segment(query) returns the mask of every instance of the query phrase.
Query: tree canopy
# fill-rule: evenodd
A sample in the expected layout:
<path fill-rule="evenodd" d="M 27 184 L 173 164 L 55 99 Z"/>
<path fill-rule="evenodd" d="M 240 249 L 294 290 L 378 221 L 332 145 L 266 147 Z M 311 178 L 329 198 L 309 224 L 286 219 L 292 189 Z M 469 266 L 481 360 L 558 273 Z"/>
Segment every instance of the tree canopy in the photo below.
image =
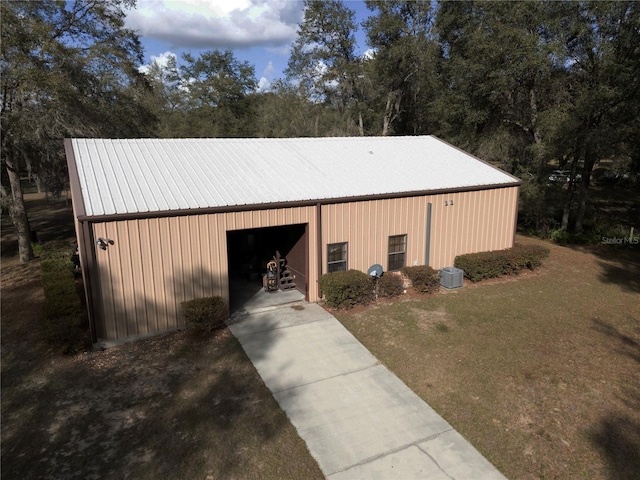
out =
<path fill-rule="evenodd" d="M 3 201 L 7 203 L 18 232 L 21 259 L 24 263 L 32 257 L 28 222 L 22 199 L 20 172 L 26 167 L 37 177 L 50 184 L 58 183 L 67 175 L 62 154 L 62 139 L 66 136 L 104 136 L 108 137 L 153 135 L 155 129 L 154 120 L 139 100 L 148 88 L 148 81 L 136 70 L 143 57 L 138 36 L 124 27 L 124 8 L 133 6 L 133 2 L 126 0 L 88 0 L 64 1 L 49 2 L 13 1 L 2 2 L 2 59 L 0 63 L 2 88 L 1 126 L 2 132 L 2 163 L 11 187 L 11 196 L 3 189 Z"/>
<path fill-rule="evenodd" d="M 50 2 L 6 1 L 2 3 L 2 161 L 11 195 L 3 188 L 21 237 L 21 251 L 29 259 L 28 221 L 21 205 L 20 172 L 25 171 L 54 190 L 66 173 L 61 151 L 64 136 L 151 137 L 402 135 L 433 134 L 525 178 L 523 207 L 537 226 L 550 214 L 562 229 L 583 230 L 594 171 L 601 160 L 615 160 L 633 174 L 640 172 L 640 6 L 635 1 L 559 1 L 509 2 L 476 0 L 442 1 L 365 0 L 370 14 L 360 26 L 347 1 L 304 0 L 305 15 L 292 46 L 285 79 L 276 80 L 268 91 L 258 91 L 253 65 L 238 60 L 231 50 L 211 50 L 170 59 L 166 65 L 154 63 L 141 75 L 142 52 L 137 35 L 124 27 L 124 10 L 133 6 L 133 0 L 63 0 Z M 545 183 L 551 164 L 569 172 L 570 182 L 553 201 L 559 214 L 543 212 L 550 200 Z M 355 32 L 362 27 L 370 50 L 359 55 Z"/>

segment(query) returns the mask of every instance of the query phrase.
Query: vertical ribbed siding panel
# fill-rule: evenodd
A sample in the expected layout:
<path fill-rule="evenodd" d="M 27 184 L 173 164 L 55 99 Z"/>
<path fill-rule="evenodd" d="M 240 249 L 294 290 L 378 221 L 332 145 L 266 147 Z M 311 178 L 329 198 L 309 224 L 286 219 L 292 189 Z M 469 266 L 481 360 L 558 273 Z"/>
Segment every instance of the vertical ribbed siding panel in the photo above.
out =
<path fill-rule="evenodd" d="M 212 267 L 213 272 L 217 273 L 219 294 L 228 302 L 229 298 L 228 263 L 228 258 L 227 231 L 234 230 L 236 226 L 234 220 L 237 215 L 231 214 L 210 215 L 210 224 L 213 231 L 212 236 L 213 243 L 212 247 L 214 255 L 212 259 Z"/>
<path fill-rule="evenodd" d="M 468 221 L 470 225 L 470 233 L 467 239 L 467 241 L 462 251 L 467 252 L 473 251 L 474 249 L 476 239 L 479 238 L 484 224 L 484 220 L 481 216 L 478 209 L 475 204 L 476 200 L 475 197 L 477 192 L 466 192 L 466 197 L 465 201 L 469 206 L 469 210 L 467 214 Z"/>
<path fill-rule="evenodd" d="M 170 217 L 161 220 L 161 225 L 166 233 L 168 248 L 167 256 L 169 261 L 165 279 L 165 289 L 167 293 L 166 303 L 165 303 L 167 323 L 164 329 L 170 329 L 175 322 L 178 312 L 178 305 L 183 283 L 182 256 L 181 242 L 182 238 L 182 233 L 177 223 L 177 217 Z M 185 235 L 185 242 L 187 240 Z"/>
<path fill-rule="evenodd" d="M 158 330 L 168 330 L 171 323 L 172 317 L 175 313 L 175 277 L 173 272 L 174 256 L 173 243 L 177 238 L 179 233 L 176 229 L 171 227 L 171 218 L 158 218 L 158 241 L 162 255 L 160 258 L 163 276 L 159 278 L 160 287 L 164 293 L 163 302 L 158 304 L 160 311 L 160 317 L 158 325 Z"/>
<path fill-rule="evenodd" d="M 127 248 L 129 241 L 128 227 L 127 222 L 119 222 L 114 224 L 115 232 L 110 227 L 110 239 L 118 238 L 118 247 L 113 246 L 109 246 L 110 256 L 117 266 L 116 270 L 120 275 L 111 278 L 114 290 L 114 307 L 116 318 L 116 327 L 118 336 L 128 336 L 136 333 L 131 331 L 129 324 L 133 315 L 130 311 L 133 300 L 130 290 L 132 282 L 132 273 L 130 261 L 130 253 Z"/>
<path fill-rule="evenodd" d="M 485 251 L 495 250 L 496 243 L 494 241 L 496 235 L 492 226 L 496 225 L 496 220 L 497 216 L 495 207 L 496 201 L 496 190 L 487 190 L 482 197 L 485 201 L 484 205 L 485 205 L 484 215 L 488 218 L 487 224 L 489 228 L 485 228 L 485 243 L 480 250 L 487 250 Z"/>
<path fill-rule="evenodd" d="M 511 238 L 508 240 L 512 245 L 515 240 L 515 234 L 517 226 L 518 210 L 519 195 L 520 191 L 520 187 L 515 187 L 517 188 L 509 189 L 509 197 L 505 201 L 506 216 L 511 216 Z M 510 204 L 514 206 L 514 208 L 509 208 Z"/>
<path fill-rule="evenodd" d="M 299 223 L 308 223 L 307 253 L 308 257 L 308 264 L 309 268 L 307 280 L 308 288 L 308 297 L 309 301 L 314 302 L 318 301 L 318 285 L 317 281 L 319 276 L 318 271 L 318 248 L 317 244 L 318 232 L 318 228 L 315 207 L 308 207 L 300 211 Z"/>
<path fill-rule="evenodd" d="M 131 300 L 127 305 L 127 327 L 128 331 L 133 331 L 137 334 L 148 332 L 146 321 L 144 291 L 145 293 L 144 274 L 140 228 L 140 222 L 134 221 L 127 221 L 125 224 L 127 228 L 128 236 L 128 242 L 126 246 L 128 253 L 129 264 L 131 269 L 130 283 L 125 284 L 128 292 L 132 292 Z"/>
<path fill-rule="evenodd" d="M 197 243 L 200 267 L 202 276 L 199 289 L 194 296 L 199 297 L 206 297 L 212 295 L 213 285 L 213 277 L 209 260 L 211 257 L 209 251 L 209 245 L 208 224 L 204 215 L 199 215 L 197 218 L 198 232 L 199 235 Z"/>
<path fill-rule="evenodd" d="M 192 217 L 189 223 L 190 245 L 190 267 L 193 271 L 192 280 L 189 291 L 186 298 L 188 300 L 203 297 L 203 286 L 205 274 L 205 269 L 203 265 L 203 260 L 201 256 L 201 251 L 200 247 L 201 241 L 199 216 L 196 215 Z"/>
<path fill-rule="evenodd" d="M 96 327 L 97 332 L 101 332 L 104 338 L 109 338 L 112 334 L 113 308 L 111 300 L 113 296 L 111 286 L 109 257 L 101 250 L 96 245 L 95 250 L 95 267 L 98 287 L 96 293 L 100 295 L 100 302 L 96 302 L 96 307 L 100 308 L 99 322 L 101 320 L 101 325 Z M 95 239 L 102 235 L 103 230 L 103 226 L 94 224 L 92 227 L 92 234 Z"/>
<path fill-rule="evenodd" d="M 150 229 L 150 242 L 149 247 L 152 257 L 152 261 L 154 288 L 152 292 L 147 292 L 147 295 L 151 295 L 151 300 L 154 304 L 155 313 L 155 317 L 148 319 L 150 324 L 154 329 L 161 330 L 165 328 L 168 323 L 166 306 L 167 297 L 167 293 L 165 285 L 165 279 L 168 273 L 168 263 L 170 259 L 168 252 L 168 233 L 161 230 L 161 219 L 149 219 Z"/>
<path fill-rule="evenodd" d="M 122 303 L 121 272 L 119 255 L 118 250 L 122 247 L 118 246 L 109 246 L 107 250 L 102 250 L 96 247 L 96 265 L 98 269 L 100 292 L 102 299 L 102 316 L 104 320 L 104 333 L 107 338 L 118 338 L 119 333 L 125 334 Z M 93 224 L 93 234 L 95 239 L 101 238 L 118 238 L 118 234 L 115 225 Z"/>
<path fill-rule="evenodd" d="M 157 322 L 157 316 L 156 301 L 157 303 L 155 282 L 160 273 L 155 270 L 154 256 L 158 255 L 156 249 L 152 247 L 154 237 L 151 236 L 151 220 L 141 220 L 138 222 L 140 245 L 140 251 L 142 282 L 143 288 L 142 292 L 137 293 L 143 301 L 144 308 L 140 313 L 145 318 L 138 318 L 138 324 L 142 333 L 148 333 L 154 330 Z"/>
<path fill-rule="evenodd" d="M 464 249 L 465 238 L 464 240 L 465 231 L 468 229 L 469 223 L 469 217 L 466 202 L 462 200 L 462 194 L 458 193 L 450 196 L 450 199 L 454 201 L 454 205 L 449 207 L 454 214 L 454 219 L 452 229 L 452 253 L 454 256 L 460 251 Z"/>

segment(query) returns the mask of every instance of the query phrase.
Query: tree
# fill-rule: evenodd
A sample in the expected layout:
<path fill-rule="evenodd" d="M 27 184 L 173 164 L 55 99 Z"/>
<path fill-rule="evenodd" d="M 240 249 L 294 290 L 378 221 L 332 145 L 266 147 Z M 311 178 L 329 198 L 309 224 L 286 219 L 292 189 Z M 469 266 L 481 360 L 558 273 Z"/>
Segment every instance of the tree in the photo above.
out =
<path fill-rule="evenodd" d="M 386 1 L 374 0 L 367 0 L 366 4 L 369 9 L 377 13 L 364 23 L 369 45 L 376 50 L 372 61 L 374 78 L 373 82 L 377 87 L 377 100 L 382 102 L 383 108 L 382 135 L 387 135 L 391 130 L 400 134 L 413 134 L 430 133 L 434 122 L 427 118 L 431 103 L 437 90 L 437 68 L 438 48 L 431 31 L 433 23 L 431 1 L 425 0 L 408 2 L 399 0 Z"/>
<path fill-rule="evenodd" d="M 357 79 L 359 72 L 359 60 L 355 55 L 355 13 L 338 0 L 305 0 L 305 13 L 304 20 L 298 29 L 298 36 L 293 45 L 286 73 L 287 79 L 298 82 L 312 100 L 337 109 L 340 115 L 344 115 L 352 104 L 356 105 L 360 133 L 364 134 L 362 120 L 358 107 L 359 103 Z"/>
<path fill-rule="evenodd" d="M 637 113 L 640 109 L 640 5 L 636 2 L 631 1 L 621 2 L 566 2 L 553 5 L 556 17 L 562 19 L 558 24 L 554 33 L 558 42 L 562 45 L 561 56 L 566 86 L 564 107 L 568 121 L 562 126 L 566 137 L 573 141 L 565 146 L 572 171 L 581 173 L 581 180 L 568 191 L 561 228 L 568 229 L 573 202 L 577 201 L 574 226 L 574 231 L 580 233 L 583 229 L 593 170 L 599 160 L 625 154 L 632 156 L 629 146 L 636 144 L 639 135 Z"/>
<path fill-rule="evenodd" d="M 446 79 L 444 91 L 437 108 L 444 121 L 446 135 L 456 138 L 456 143 L 489 159 L 501 161 L 506 169 L 513 171 L 522 168 L 540 173 L 546 158 L 543 126 L 557 108 L 557 84 L 554 79 L 558 46 L 551 37 L 549 30 L 555 20 L 546 2 L 500 2 L 466 1 L 462 2 L 448 2 L 441 5 L 437 16 L 436 25 L 443 52 L 443 72 Z"/>
<path fill-rule="evenodd" d="M 302 88 L 282 80 L 278 80 L 274 83 L 270 92 L 255 94 L 257 127 L 256 136 L 261 137 L 274 137 L 278 138 L 297 137 L 340 136 L 357 134 L 354 126 L 352 130 L 345 130 L 340 127 L 341 120 L 339 114 L 335 109 L 326 107 L 310 100 Z"/>
<path fill-rule="evenodd" d="M 142 60 L 141 46 L 135 33 L 124 28 L 124 9 L 134 6 L 132 0 L 89 0 L 61 1 L 52 2 L 2 1 L 2 59 L 1 63 L 2 91 L 1 123 L 2 137 L 2 163 L 7 172 L 11 188 L 11 216 L 17 230 L 21 263 L 27 263 L 33 256 L 30 241 L 30 230 L 20 182 L 21 170 L 28 164 L 37 171 L 40 158 L 54 159 L 57 164 L 63 163 L 62 141 L 65 136 L 103 135 L 113 137 L 144 134 L 153 130 L 153 120 L 140 101 L 147 86 L 136 67 Z"/>
<path fill-rule="evenodd" d="M 152 88 L 152 94 L 147 99 L 149 109 L 153 111 L 158 119 L 158 136 L 166 138 L 179 136 L 182 126 L 188 123 L 185 117 L 187 106 L 186 92 L 183 86 L 175 54 L 167 58 L 166 66 L 154 60 L 148 68 L 145 74 Z"/>
<path fill-rule="evenodd" d="M 253 107 L 250 95 L 257 87 L 254 67 L 247 62 L 238 61 L 231 50 L 222 51 L 215 50 L 204 52 L 197 58 L 188 53 L 182 55 L 185 63 L 181 68 L 181 88 L 186 94 L 186 107 L 189 113 L 188 136 L 213 137 L 227 137 L 252 136 L 255 130 L 253 123 Z"/>
<path fill-rule="evenodd" d="M 254 67 L 247 62 L 239 62 L 231 51 L 210 50 L 202 53 L 196 58 L 190 52 L 183 55 L 183 64 L 178 67 L 176 56 L 169 57 L 165 66 L 154 61 L 145 73 L 153 88 L 154 95 L 149 100 L 150 107 L 154 109 L 160 121 L 159 131 L 160 137 L 226 137 L 253 136 L 256 130 L 255 119 L 256 100 L 253 95 L 257 87 Z"/>

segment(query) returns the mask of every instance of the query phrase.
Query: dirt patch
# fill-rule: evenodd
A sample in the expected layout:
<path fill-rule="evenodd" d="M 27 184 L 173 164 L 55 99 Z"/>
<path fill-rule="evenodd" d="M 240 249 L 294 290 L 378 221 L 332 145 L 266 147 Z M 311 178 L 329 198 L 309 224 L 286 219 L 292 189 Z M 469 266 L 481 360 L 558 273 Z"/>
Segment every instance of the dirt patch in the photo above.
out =
<path fill-rule="evenodd" d="M 428 331 L 435 329 L 442 332 L 449 331 L 449 329 L 453 327 L 454 323 L 445 310 L 441 309 L 430 311 L 418 308 L 412 307 L 411 311 L 415 316 L 417 325 L 421 330 Z"/>

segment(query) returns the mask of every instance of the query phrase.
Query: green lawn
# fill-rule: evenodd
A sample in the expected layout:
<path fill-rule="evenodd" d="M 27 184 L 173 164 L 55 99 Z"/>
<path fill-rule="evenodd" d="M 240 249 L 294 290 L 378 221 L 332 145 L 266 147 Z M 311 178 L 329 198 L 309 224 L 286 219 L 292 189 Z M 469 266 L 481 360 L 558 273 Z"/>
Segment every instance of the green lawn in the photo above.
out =
<path fill-rule="evenodd" d="M 640 249 L 622 250 L 609 247 L 581 250 L 545 244 L 552 250 L 540 271 L 485 282 L 421 298 L 412 298 L 336 314 L 343 324 L 386 365 L 441 414 L 511 479 L 553 478 L 562 479 L 587 478 L 635 479 L 640 471 L 640 254 Z M 544 243 L 523 237 L 518 242 Z"/>

